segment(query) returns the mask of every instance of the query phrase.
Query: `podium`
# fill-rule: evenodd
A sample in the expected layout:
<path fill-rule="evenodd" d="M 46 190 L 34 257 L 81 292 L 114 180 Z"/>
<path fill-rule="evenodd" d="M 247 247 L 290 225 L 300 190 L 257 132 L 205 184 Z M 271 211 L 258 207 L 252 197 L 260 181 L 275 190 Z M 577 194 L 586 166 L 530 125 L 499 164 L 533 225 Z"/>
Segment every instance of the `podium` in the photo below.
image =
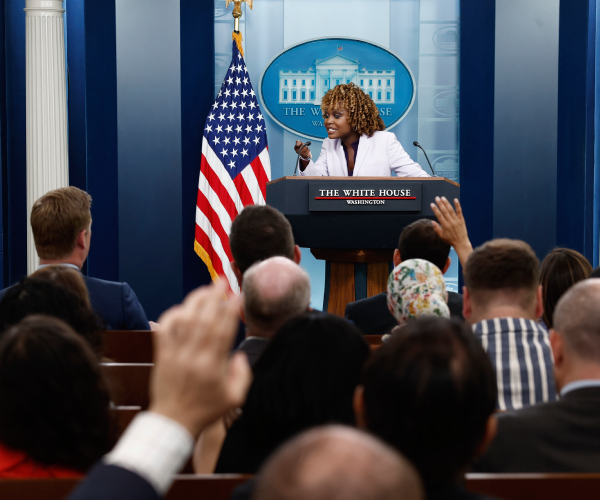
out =
<path fill-rule="evenodd" d="M 392 268 L 392 256 L 402 229 L 414 221 L 424 218 L 436 220 L 430 205 L 437 195 L 451 200 L 459 197 L 460 185 L 445 178 L 375 177 L 299 177 L 286 176 L 268 183 L 266 202 L 283 213 L 291 224 L 296 244 L 302 247 L 308 247 L 316 258 L 326 261 L 325 292 L 323 310 L 342 316 L 347 303 L 386 291 L 388 275 Z"/>

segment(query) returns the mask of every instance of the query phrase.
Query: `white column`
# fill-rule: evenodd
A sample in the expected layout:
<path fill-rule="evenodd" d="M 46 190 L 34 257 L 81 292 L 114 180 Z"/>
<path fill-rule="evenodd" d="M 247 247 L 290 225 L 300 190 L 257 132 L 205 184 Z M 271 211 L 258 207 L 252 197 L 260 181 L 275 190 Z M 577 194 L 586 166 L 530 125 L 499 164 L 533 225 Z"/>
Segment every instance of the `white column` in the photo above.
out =
<path fill-rule="evenodd" d="M 28 274 L 35 270 L 39 262 L 34 243 L 29 220 L 32 205 L 40 197 L 47 192 L 56 188 L 68 186 L 68 162 L 67 117 L 64 37 L 62 0 L 25 0 L 26 24 L 26 95 L 27 211 L 28 238 L 27 236 Z"/>

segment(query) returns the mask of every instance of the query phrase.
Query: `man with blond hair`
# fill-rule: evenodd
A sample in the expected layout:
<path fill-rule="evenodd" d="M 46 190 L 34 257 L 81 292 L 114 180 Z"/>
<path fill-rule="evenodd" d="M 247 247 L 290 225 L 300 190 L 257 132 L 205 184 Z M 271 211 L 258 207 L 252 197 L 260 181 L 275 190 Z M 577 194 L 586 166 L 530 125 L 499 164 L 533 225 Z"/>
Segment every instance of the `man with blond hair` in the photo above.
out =
<path fill-rule="evenodd" d="M 37 252 L 40 258 L 40 268 L 50 265 L 63 265 L 80 271 L 87 258 L 90 249 L 92 220 L 90 211 L 92 199 L 89 194 L 73 186 L 69 186 L 48 192 L 33 204 L 30 221 Z M 92 308 L 104 321 L 108 329 L 119 330 L 149 330 L 150 328 L 146 315 L 134 292 L 128 284 L 103 280 L 83 275 L 89 294 Z M 1 291 L 0 298 L 5 294 Z"/>

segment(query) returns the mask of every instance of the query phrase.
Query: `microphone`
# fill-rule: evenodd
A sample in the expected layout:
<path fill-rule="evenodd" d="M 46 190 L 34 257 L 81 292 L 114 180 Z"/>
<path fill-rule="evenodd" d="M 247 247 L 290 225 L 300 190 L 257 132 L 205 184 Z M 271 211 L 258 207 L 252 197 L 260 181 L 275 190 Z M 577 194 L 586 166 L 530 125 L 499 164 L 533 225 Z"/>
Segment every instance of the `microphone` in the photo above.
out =
<path fill-rule="evenodd" d="M 437 176 L 431 164 L 426 152 L 422 146 L 416 141 L 413 141 L 413 145 L 416 147 L 417 147 L 422 150 L 429 165 L 433 175 L 433 177 L 437 177 Z"/>
<path fill-rule="evenodd" d="M 298 151 L 298 155 L 296 165 L 295 167 L 294 174 L 292 175 L 296 176 L 300 159 L 300 153 L 303 147 L 312 145 L 311 144 L 311 141 L 307 141 L 307 142 L 302 144 L 299 148 Z"/>

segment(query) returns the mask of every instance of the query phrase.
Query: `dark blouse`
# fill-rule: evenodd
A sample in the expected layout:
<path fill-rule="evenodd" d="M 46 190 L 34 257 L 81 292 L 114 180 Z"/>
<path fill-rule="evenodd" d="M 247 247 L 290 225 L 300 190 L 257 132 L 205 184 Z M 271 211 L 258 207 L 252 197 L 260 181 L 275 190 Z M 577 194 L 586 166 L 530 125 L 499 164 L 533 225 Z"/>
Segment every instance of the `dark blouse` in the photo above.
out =
<path fill-rule="evenodd" d="M 357 152 L 360 139 L 351 144 L 352 147 L 354 151 L 354 160 L 356 166 L 356 164 Z M 346 160 L 348 166 L 348 151 L 345 144 L 342 141 L 342 147 L 343 147 Z M 348 168 L 348 174 L 349 176 L 353 176 L 353 169 L 351 172 Z"/>

